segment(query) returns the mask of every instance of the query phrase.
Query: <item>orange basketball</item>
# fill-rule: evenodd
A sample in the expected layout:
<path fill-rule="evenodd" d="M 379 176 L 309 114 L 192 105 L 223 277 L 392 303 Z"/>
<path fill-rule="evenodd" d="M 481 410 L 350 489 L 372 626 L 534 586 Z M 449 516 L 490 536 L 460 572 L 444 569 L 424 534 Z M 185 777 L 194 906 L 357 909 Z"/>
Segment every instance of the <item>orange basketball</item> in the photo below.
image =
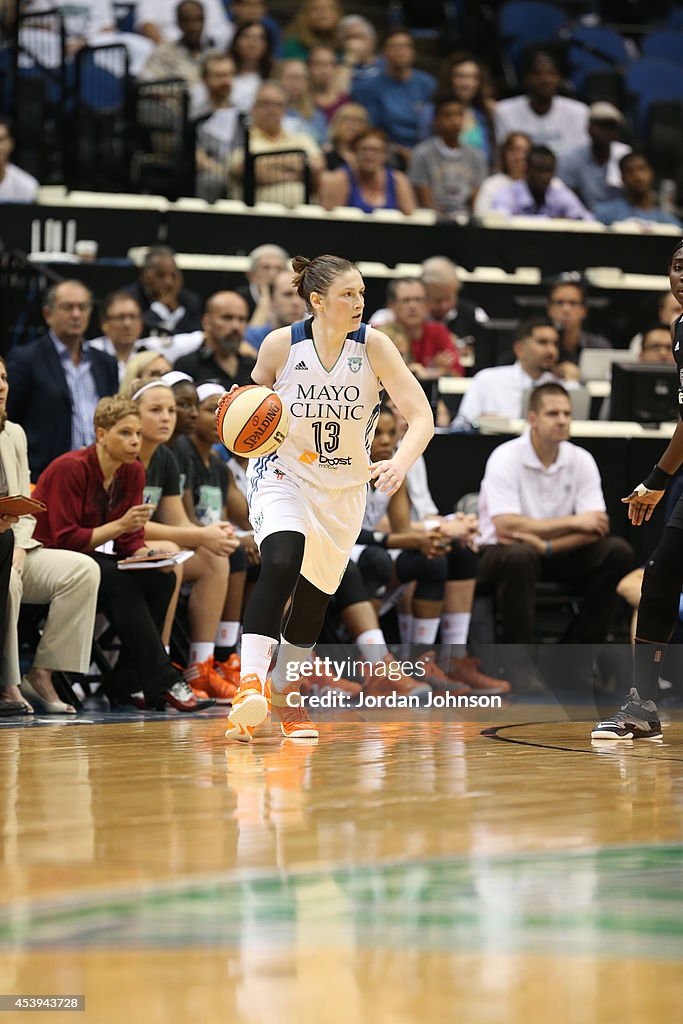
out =
<path fill-rule="evenodd" d="M 258 457 L 275 451 L 285 441 L 289 428 L 289 414 L 279 395 L 268 387 L 257 385 L 247 385 L 240 388 L 231 395 L 226 394 L 221 398 L 216 413 L 218 434 L 227 448 L 235 454 L 248 457 Z"/>

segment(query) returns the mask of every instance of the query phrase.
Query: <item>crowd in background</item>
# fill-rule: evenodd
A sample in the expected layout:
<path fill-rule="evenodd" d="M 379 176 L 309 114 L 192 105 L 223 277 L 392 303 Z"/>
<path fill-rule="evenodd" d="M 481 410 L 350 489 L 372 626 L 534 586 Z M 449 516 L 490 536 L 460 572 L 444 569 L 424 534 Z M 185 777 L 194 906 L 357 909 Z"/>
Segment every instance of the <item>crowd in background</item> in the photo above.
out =
<path fill-rule="evenodd" d="M 584 102 L 569 79 L 555 48 L 531 46 L 518 58 L 517 96 L 476 53 L 462 49 L 442 58 L 432 73 L 421 69 L 411 28 L 396 25 L 381 35 L 363 14 L 345 14 L 336 0 L 306 0 L 290 22 L 280 25 L 263 0 L 182 0 L 177 6 L 141 0 L 131 9 L 129 32 L 118 30 L 109 0 L 85 0 L 77 5 L 24 0 L 21 12 L 37 16 L 46 9 L 62 11 L 69 60 L 85 47 L 116 41 L 128 49 L 130 74 L 139 82 L 177 81 L 187 91 L 190 118 L 196 129 L 196 194 L 209 200 L 244 197 L 245 131 L 254 168 L 255 202 L 275 201 L 293 207 L 310 199 L 328 209 L 395 210 L 409 215 L 418 208 L 433 209 L 440 220 L 472 216 L 539 216 L 598 221 L 606 225 L 627 220 L 681 225 L 670 190 L 656 191 L 655 172 L 633 122 L 611 101 Z M 10 162 L 9 124 L 0 125 L 0 201 L 31 201 L 37 188 Z M 39 48 L 43 63 L 47 28 L 33 21 L 18 33 L 26 61 Z"/>

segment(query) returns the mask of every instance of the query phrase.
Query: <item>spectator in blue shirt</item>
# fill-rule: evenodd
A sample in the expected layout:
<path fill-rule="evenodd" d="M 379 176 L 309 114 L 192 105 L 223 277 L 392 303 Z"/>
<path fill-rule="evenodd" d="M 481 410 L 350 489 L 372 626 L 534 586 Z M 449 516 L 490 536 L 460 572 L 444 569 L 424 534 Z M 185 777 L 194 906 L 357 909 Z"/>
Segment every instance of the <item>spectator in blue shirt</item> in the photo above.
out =
<path fill-rule="evenodd" d="M 364 84 L 362 90 L 358 91 L 354 83 L 352 90 L 352 97 L 367 107 L 373 125 L 382 129 L 406 161 L 410 151 L 419 141 L 418 128 L 423 107 L 431 99 L 437 83 L 432 75 L 414 68 L 415 47 L 408 29 L 396 28 L 386 35 L 382 50 L 386 68 L 378 75 Z"/>
<path fill-rule="evenodd" d="M 495 195 L 491 209 L 514 216 L 539 216 L 577 220 L 593 220 L 592 216 L 579 200 L 575 193 L 558 179 L 554 178 L 556 166 L 556 156 L 547 146 L 534 146 L 528 154 L 526 180 L 514 181 L 504 187 Z"/>
<path fill-rule="evenodd" d="M 654 191 L 654 170 L 650 162 L 643 154 L 632 152 L 622 157 L 619 164 L 622 175 L 624 190 L 623 196 L 597 204 L 595 210 L 595 217 L 607 226 L 620 221 L 634 219 L 672 225 L 679 227 L 683 226 L 678 218 L 662 209 L 656 202 Z"/>
<path fill-rule="evenodd" d="M 557 167 L 557 173 L 564 183 L 577 192 L 589 210 L 594 210 L 598 203 L 621 196 L 622 183 L 619 162 L 623 156 L 631 152 L 631 147 L 617 140 L 624 124 L 624 114 L 610 103 L 593 103 L 590 109 L 588 130 L 591 140 L 587 146 L 579 146 L 560 157 Z"/>

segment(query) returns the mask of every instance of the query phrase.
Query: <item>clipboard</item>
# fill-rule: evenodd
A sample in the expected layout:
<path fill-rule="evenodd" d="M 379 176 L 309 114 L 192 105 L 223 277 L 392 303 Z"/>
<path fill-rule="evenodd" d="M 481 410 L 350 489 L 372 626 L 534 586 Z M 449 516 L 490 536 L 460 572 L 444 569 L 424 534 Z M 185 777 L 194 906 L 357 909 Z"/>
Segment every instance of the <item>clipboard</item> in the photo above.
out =
<path fill-rule="evenodd" d="M 4 515 L 8 515 L 20 517 L 46 511 L 47 507 L 44 503 L 22 495 L 15 495 L 0 498 L 0 516 Z"/>

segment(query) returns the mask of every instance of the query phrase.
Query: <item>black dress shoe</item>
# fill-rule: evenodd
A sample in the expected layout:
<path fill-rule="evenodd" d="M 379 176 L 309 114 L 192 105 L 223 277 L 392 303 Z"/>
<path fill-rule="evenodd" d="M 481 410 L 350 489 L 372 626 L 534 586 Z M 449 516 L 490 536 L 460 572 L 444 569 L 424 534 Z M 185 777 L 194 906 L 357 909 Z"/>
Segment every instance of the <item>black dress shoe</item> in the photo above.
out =
<path fill-rule="evenodd" d="M 29 714 L 29 708 L 23 702 L 7 701 L 0 701 L 0 716 L 17 716 Z"/>

